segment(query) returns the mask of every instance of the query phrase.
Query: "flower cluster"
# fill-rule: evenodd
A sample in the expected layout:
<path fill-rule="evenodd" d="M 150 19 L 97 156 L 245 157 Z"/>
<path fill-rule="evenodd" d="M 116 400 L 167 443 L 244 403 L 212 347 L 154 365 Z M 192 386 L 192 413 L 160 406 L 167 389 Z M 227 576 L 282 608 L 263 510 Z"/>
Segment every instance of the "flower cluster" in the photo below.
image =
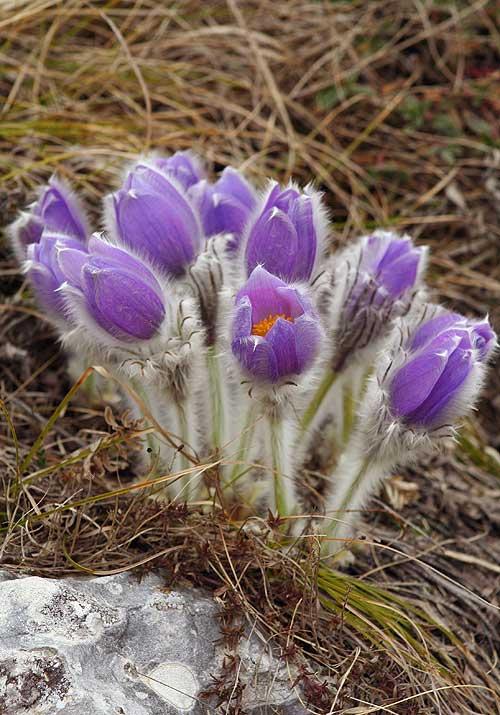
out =
<path fill-rule="evenodd" d="M 338 254 L 327 255 L 328 219 L 321 194 L 311 186 L 281 185 L 273 180 L 259 190 L 239 171 L 229 166 L 212 182 L 200 158 L 188 150 L 166 157 L 151 154 L 129 166 L 120 187 L 104 199 L 104 226 L 92 233 L 86 209 L 64 180 L 54 177 L 10 228 L 13 247 L 27 274 L 38 303 L 56 327 L 65 345 L 89 364 L 99 361 L 140 397 L 158 428 L 153 454 L 159 472 L 173 474 L 166 493 L 169 498 L 188 499 L 211 491 L 214 482 L 202 483 L 202 462 L 214 457 L 219 465 L 218 498 L 250 502 L 254 508 L 269 508 L 283 517 L 300 510 L 295 485 L 319 440 L 327 443 L 335 463 L 325 501 L 332 517 L 330 533 L 345 537 L 353 526 L 345 515 L 361 506 L 392 468 L 435 446 L 474 405 L 497 340 L 487 320 L 472 320 L 427 302 L 424 278 L 427 250 L 407 237 L 381 230 L 362 237 Z"/>

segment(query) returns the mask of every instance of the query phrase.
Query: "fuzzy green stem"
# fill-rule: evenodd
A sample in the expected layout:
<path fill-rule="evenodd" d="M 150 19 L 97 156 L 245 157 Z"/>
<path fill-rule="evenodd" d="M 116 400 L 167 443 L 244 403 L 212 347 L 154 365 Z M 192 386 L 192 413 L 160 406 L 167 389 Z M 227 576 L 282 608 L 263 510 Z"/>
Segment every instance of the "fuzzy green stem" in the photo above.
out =
<path fill-rule="evenodd" d="M 268 421 L 270 433 L 271 460 L 274 492 L 274 506 L 279 517 L 285 517 L 292 513 L 293 505 L 291 502 L 291 491 L 286 482 L 292 476 L 284 474 L 284 466 L 288 462 L 286 452 L 286 448 L 284 438 L 285 420 L 270 417 Z"/>
<path fill-rule="evenodd" d="M 338 531 L 345 526 L 343 523 L 345 516 L 350 510 L 351 505 L 357 495 L 359 489 L 372 463 L 368 457 L 363 462 L 355 477 L 350 484 L 343 499 L 342 500 L 339 507 L 335 511 L 334 519 L 332 522 L 332 526 L 329 530 L 329 535 L 335 537 Z"/>
<path fill-rule="evenodd" d="M 255 403 L 251 403 L 248 408 L 243 428 L 240 435 L 237 452 L 235 458 L 235 463 L 227 481 L 225 482 L 224 489 L 231 487 L 240 477 L 244 475 L 248 468 L 244 465 L 247 461 L 247 455 L 254 431 L 254 427 L 257 416 L 257 407 Z"/>
<path fill-rule="evenodd" d="M 210 393 L 212 429 L 212 443 L 215 455 L 219 455 L 222 452 L 224 427 L 224 404 L 221 384 L 220 367 L 218 357 L 215 351 L 214 347 L 208 347 L 207 360 L 210 384 Z"/>
<path fill-rule="evenodd" d="M 355 399 L 351 382 L 347 382 L 344 386 L 342 391 L 343 397 L 343 417 L 342 436 L 343 444 L 346 445 L 352 432 L 355 420 Z"/>
<path fill-rule="evenodd" d="M 130 383 L 134 391 L 139 397 L 143 402 L 150 414 L 152 410 L 151 402 L 147 393 L 147 390 L 143 388 L 139 380 L 137 379 L 131 379 Z M 159 451 L 157 441 L 153 434 L 146 434 L 146 440 L 147 446 L 151 453 L 151 455 L 155 455 Z"/>
<path fill-rule="evenodd" d="M 302 417 L 301 424 L 302 431 L 306 431 L 309 427 L 327 395 L 339 374 L 329 369 L 328 369 L 311 400 Z"/>
<path fill-rule="evenodd" d="M 178 426 L 178 435 L 184 448 L 189 445 L 189 436 L 188 425 L 183 404 L 179 403 L 175 403 L 175 409 L 177 414 Z M 185 475 L 179 479 L 180 483 L 179 493 L 183 500 L 189 501 L 191 491 L 190 482 L 192 475 Z M 180 467 L 182 470 L 189 469 L 191 465 L 183 450 L 179 450 L 180 463 Z"/>

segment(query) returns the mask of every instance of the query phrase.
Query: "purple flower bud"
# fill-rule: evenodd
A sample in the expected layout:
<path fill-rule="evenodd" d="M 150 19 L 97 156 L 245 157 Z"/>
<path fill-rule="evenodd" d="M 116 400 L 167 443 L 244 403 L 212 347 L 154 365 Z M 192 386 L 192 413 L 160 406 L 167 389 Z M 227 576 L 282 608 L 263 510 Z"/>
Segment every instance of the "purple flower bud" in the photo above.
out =
<path fill-rule="evenodd" d="M 37 299 L 42 308 L 55 320 L 66 319 L 66 312 L 63 296 L 59 289 L 66 279 L 59 265 L 57 258 L 59 249 L 77 249 L 85 253 L 85 249 L 79 240 L 49 232 L 45 229 L 39 242 L 30 244 L 27 249 L 27 259 L 25 263 L 25 269 Z"/>
<path fill-rule="evenodd" d="M 89 253 L 77 249 L 63 248 L 58 252 L 59 265 L 68 283 L 63 289 L 67 302 L 78 322 L 90 323 L 91 330 L 96 324 L 108 334 L 119 341 L 127 343 L 151 339 L 158 334 L 165 317 L 165 307 L 161 287 L 151 271 L 138 259 L 121 249 L 115 247 L 96 237 L 92 237 L 88 243 Z"/>
<path fill-rule="evenodd" d="M 11 225 L 10 232 L 14 249 L 20 261 L 25 260 L 27 246 L 32 243 L 39 243 L 44 229 L 55 234 L 65 235 L 84 242 L 89 234 L 89 227 L 84 208 L 81 202 L 64 180 L 52 176 L 47 185 L 42 189 L 38 200 L 30 207 L 30 211 L 22 212 L 17 220 Z"/>
<path fill-rule="evenodd" d="M 182 186 L 186 190 L 198 182 L 205 178 L 205 171 L 202 163 L 199 157 L 188 149 L 187 151 L 178 151 L 168 158 L 160 157 L 155 157 L 151 159 L 151 164 L 170 177 L 176 179 Z"/>
<path fill-rule="evenodd" d="M 262 206 L 255 218 L 247 229 L 248 234 L 245 249 L 245 262 L 248 275 L 258 265 L 264 266 L 266 270 L 288 281 L 309 280 L 313 273 L 317 260 L 320 256 L 326 231 L 326 221 L 319 194 L 306 187 L 303 193 L 291 185 L 283 190 L 276 182 L 272 182 L 270 189 L 262 202 Z"/>
<path fill-rule="evenodd" d="M 215 235 L 224 233 L 233 234 L 234 237 L 228 247 L 233 250 L 238 247 L 244 228 L 256 204 L 256 194 L 253 188 L 240 173 L 231 167 L 227 167 L 222 173 L 221 177 L 212 185 L 206 181 L 202 181 L 191 187 L 188 193 L 200 214 L 205 235 L 208 238 Z"/>
<path fill-rule="evenodd" d="M 108 220 L 112 231 L 116 233 L 121 242 L 149 261 L 165 274 L 176 276 L 182 275 L 195 258 L 201 245 L 201 226 L 181 186 L 150 164 L 139 163 L 128 175 L 123 188 L 111 196 L 107 202 Z"/>
<path fill-rule="evenodd" d="M 473 403 L 483 372 L 482 366 L 495 345 L 495 336 L 487 321 L 471 321 L 458 314 L 445 311 L 422 324 L 409 339 L 407 347 L 408 351 L 405 361 L 395 372 L 390 382 L 389 389 L 390 411 L 408 426 L 416 426 L 434 429 L 456 419 Z"/>
<path fill-rule="evenodd" d="M 405 314 L 410 308 L 414 292 L 422 274 L 426 261 L 426 248 L 414 246 L 409 236 L 401 238 L 396 234 L 377 230 L 373 235 L 362 237 L 354 248 L 348 248 L 336 261 L 334 276 L 334 287 L 338 292 L 339 307 L 333 311 L 339 315 L 336 333 L 336 354 L 334 362 L 334 371 L 341 371 L 348 360 L 358 351 L 372 344 L 386 332 L 395 317 Z"/>
<path fill-rule="evenodd" d="M 236 307 L 232 329 L 232 352 L 239 361 L 243 369 L 259 380 L 274 383 L 301 374 L 310 367 L 318 353 L 322 334 L 319 322 L 308 299 L 304 294 L 258 266 L 253 271 L 244 287 L 240 290 L 236 298 Z"/>

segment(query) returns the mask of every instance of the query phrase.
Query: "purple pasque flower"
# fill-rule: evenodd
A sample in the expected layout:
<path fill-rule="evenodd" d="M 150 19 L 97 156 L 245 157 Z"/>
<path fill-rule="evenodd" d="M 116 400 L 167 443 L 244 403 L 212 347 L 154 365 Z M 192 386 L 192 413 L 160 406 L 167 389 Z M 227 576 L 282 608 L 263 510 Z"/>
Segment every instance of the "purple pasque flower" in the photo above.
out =
<path fill-rule="evenodd" d="M 252 272 L 246 283 L 236 296 L 236 305 L 232 328 L 232 352 L 246 372 L 261 381 L 275 383 L 304 373 L 312 364 L 317 356 L 322 336 L 320 324 L 309 300 L 302 292 L 273 275 L 258 265 Z"/>
<path fill-rule="evenodd" d="M 85 246 L 77 239 L 51 232 L 45 228 L 39 242 L 28 245 L 24 267 L 38 302 L 52 319 L 58 321 L 66 321 L 67 313 L 63 296 L 59 290 L 66 279 L 58 261 L 58 252 L 62 249 L 69 249 L 78 250 L 85 254 Z"/>
<path fill-rule="evenodd" d="M 67 281 L 61 290 L 76 323 L 89 328 L 91 333 L 97 331 L 102 338 L 103 331 L 117 341 L 128 343 L 150 340 L 159 334 L 166 312 L 161 286 L 149 268 L 137 258 L 125 251 L 110 244 L 93 235 L 88 244 L 88 253 L 80 249 L 61 247 L 58 253 L 59 266 Z"/>
<path fill-rule="evenodd" d="M 338 291 L 339 304 L 334 310 L 338 318 L 336 330 L 336 353 L 333 367 L 336 372 L 340 372 L 355 353 L 376 342 L 388 329 L 393 319 L 406 313 L 410 308 L 426 263 L 427 247 L 415 247 L 409 237 L 383 231 L 378 231 L 368 236 L 363 236 L 353 248 L 349 248 L 337 258 L 334 270 L 334 290 Z"/>
<path fill-rule="evenodd" d="M 82 242 L 86 240 L 90 232 L 85 210 L 82 203 L 72 190 L 67 182 L 53 175 L 46 186 L 42 188 L 39 199 L 31 205 L 29 211 L 21 212 L 19 217 L 10 228 L 10 232 L 16 254 L 20 260 L 25 260 L 28 244 L 39 243 L 44 229 L 52 233 L 68 236 Z"/>
<path fill-rule="evenodd" d="M 175 276 L 183 275 L 188 267 L 194 260 L 201 246 L 202 240 L 202 232 L 198 218 L 181 185 L 174 179 L 165 175 L 160 169 L 146 162 L 139 162 L 129 173 L 122 188 L 107 199 L 107 216 L 111 231 L 116 235 L 120 242 L 150 262 L 166 275 Z"/>
<path fill-rule="evenodd" d="M 206 173 L 201 160 L 194 152 L 188 150 L 184 151 L 178 151 L 169 157 L 153 157 L 150 164 L 159 169 L 168 176 L 175 179 L 186 190 L 201 180 L 205 179 Z"/>
<path fill-rule="evenodd" d="M 487 320 L 481 321 L 472 321 L 458 314 L 443 310 L 434 317 L 420 325 L 408 340 L 406 359 L 395 372 L 389 383 L 390 412 L 408 426 L 435 429 L 448 422 L 452 423 L 473 404 L 481 383 L 485 365 L 496 344 L 496 337 Z"/>
<path fill-rule="evenodd" d="M 310 280 L 317 262 L 321 254 L 327 227 L 325 211 L 321 203 L 320 195 L 308 187 L 302 192 L 292 184 L 283 189 L 273 180 L 260 208 L 254 216 L 246 230 L 245 255 L 246 268 L 248 276 L 257 265 L 262 265 L 268 271 L 288 282 Z"/>
<path fill-rule="evenodd" d="M 238 247 L 246 224 L 257 203 L 256 191 L 240 172 L 231 167 L 226 167 L 219 178 L 213 185 L 205 180 L 200 182 L 190 188 L 188 193 L 198 210 L 201 217 L 204 233 L 207 238 L 220 234 L 232 234 L 233 236 L 228 246 L 229 250 L 234 250 Z"/>

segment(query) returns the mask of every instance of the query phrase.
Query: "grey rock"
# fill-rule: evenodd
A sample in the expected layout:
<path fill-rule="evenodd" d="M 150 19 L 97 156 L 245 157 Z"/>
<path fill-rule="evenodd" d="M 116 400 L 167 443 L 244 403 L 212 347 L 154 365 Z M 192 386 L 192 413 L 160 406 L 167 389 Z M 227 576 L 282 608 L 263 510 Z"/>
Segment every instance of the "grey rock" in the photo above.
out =
<path fill-rule="evenodd" d="M 15 577 L 0 571 L 0 713 L 6 715 L 170 715 L 226 712 L 227 704 L 219 707 L 199 697 L 220 673 L 227 650 L 221 643 L 217 605 L 212 598 L 196 590 L 165 591 L 160 575 L 150 574 L 139 581 L 130 574 L 93 578 L 55 580 L 36 577 Z M 271 651 L 264 637 L 254 628 L 239 643 L 237 676 L 242 687 L 242 706 L 244 711 L 256 715 L 275 713 L 302 715 L 306 713 L 297 690 L 291 686 L 294 675 Z"/>

